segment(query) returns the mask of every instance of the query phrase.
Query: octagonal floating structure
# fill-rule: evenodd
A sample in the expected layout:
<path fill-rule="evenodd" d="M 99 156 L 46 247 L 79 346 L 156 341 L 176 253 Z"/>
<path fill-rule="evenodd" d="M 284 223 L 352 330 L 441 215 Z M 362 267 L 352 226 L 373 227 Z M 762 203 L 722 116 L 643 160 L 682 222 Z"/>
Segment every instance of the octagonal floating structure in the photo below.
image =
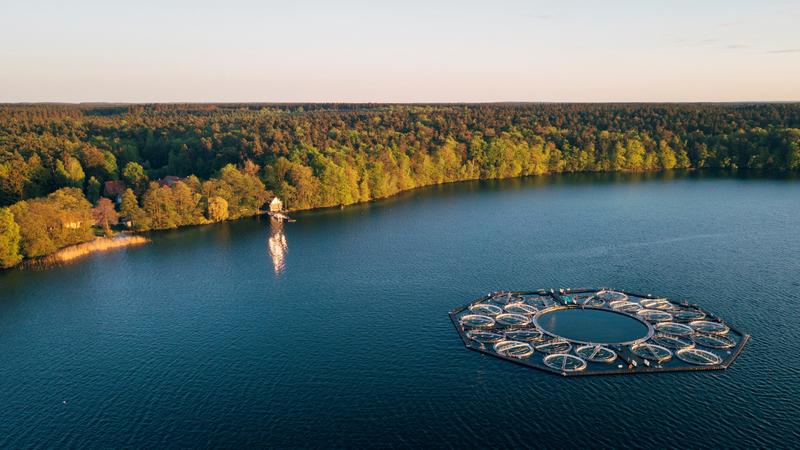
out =
<path fill-rule="evenodd" d="M 604 289 L 553 289 L 533 291 L 501 291 L 484 296 L 450 312 L 449 316 L 467 348 L 518 364 L 565 376 L 646 373 L 727 369 L 740 354 L 750 337 L 722 319 L 694 304 L 620 290 Z"/>

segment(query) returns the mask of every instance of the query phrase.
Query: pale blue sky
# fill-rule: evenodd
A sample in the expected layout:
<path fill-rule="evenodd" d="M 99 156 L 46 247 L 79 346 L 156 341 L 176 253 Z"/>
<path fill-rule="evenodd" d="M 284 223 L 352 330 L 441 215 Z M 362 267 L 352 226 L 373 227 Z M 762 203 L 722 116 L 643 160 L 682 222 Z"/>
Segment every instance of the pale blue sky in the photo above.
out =
<path fill-rule="evenodd" d="M 693 101 L 800 100 L 800 2 L 796 1 L 455 1 L 226 1 L 85 1 L 0 0 L 0 102 L 37 101 L 121 101 L 125 102 L 280 101 L 425 102 L 490 101 Z"/>

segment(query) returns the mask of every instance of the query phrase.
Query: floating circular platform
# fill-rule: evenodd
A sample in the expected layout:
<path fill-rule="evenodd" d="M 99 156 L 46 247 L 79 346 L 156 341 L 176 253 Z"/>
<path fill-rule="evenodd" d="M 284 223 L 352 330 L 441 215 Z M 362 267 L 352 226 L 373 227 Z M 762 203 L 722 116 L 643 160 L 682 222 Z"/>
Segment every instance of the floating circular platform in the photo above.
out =
<path fill-rule="evenodd" d="M 501 355 L 516 358 L 526 358 L 530 356 L 534 353 L 534 349 L 529 344 L 517 341 L 504 340 L 497 343 L 493 347 L 496 352 Z"/>
<path fill-rule="evenodd" d="M 525 316 L 526 315 L 511 313 L 504 313 L 496 316 L 495 320 L 497 325 L 510 328 L 517 328 L 527 326 L 530 322 L 530 318 Z"/>
<path fill-rule="evenodd" d="M 610 363 L 617 359 L 617 354 L 612 350 L 607 347 L 600 345 L 585 345 L 576 348 L 575 353 L 580 357 L 587 361 L 596 362 Z"/>
<path fill-rule="evenodd" d="M 470 339 L 482 343 L 495 343 L 500 341 L 506 338 L 501 334 L 496 333 L 491 331 L 479 329 L 474 329 L 466 332 L 466 336 Z"/>
<path fill-rule="evenodd" d="M 628 345 L 648 339 L 653 333 L 652 327 L 646 322 L 635 316 L 611 309 L 591 307 L 555 306 L 539 312 L 533 319 L 534 326 L 550 336 L 580 344 L 588 344 L 592 343 Z"/>
<path fill-rule="evenodd" d="M 482 315 L 486 315 L 495 316 L 500 314 L 504 311 L 500 307 L 490 304 L 477 304 L 469 307 L 469 311 L 475 314 Z"/>
<path fill-rule="evenodd" d="M 658 332 L 675 336 L 689 336 L 694 333 L 694 329 L 686 325 L 674 322 L 662 322 L 655 325 L 655 330 Z"/>
<path fill-rule="evenodd" d="M 675 350 L 694 347 L 695 343 L 691 340 L 687 338 L 666 334 L 662 334 L 658 333 L 650 340 L 654 343 L 663 347 Z"/>
<path fill-rule="evenodd" d="M 698 345 L 705 347 L 716 349 L 727 349 L 735 346 L 736 342 L 728 336 L 720 335 L 711 335 L 697 334 L 692 336 L 692 340 Z"/>
<path fill-rule="evenodd" d="M 664 322 L 671 321 L 674 317 L 669 313 L 661 310 L 651 309 L 644 309 L 637 311 L 637 315 L 646 320 L 650 322 Z"/>
<path fill-rule="evenodd" d="M 672 312 L 674 320 L 690 322 L 688 321 L 695 321 L 704 319 L 707 315 L 701 311 L 697 310 L 680 310 Z"/>
<path fill-rule="evenodd" d="M 700 320 L 702 321 L 694 321 L 689 323 L 689 326 L 699 333 L 712 334 L 723 335 L 729 333 L 729 327 L 722 323 Z"/>
<path fill-rule="evenodd" d="M 657 344 L 645 343 L 637 344 L 631 347 L 631 351 L 642 359 L 659 362 L 663 362 L 669 360 L 672 356 L 672 352 L 668 349 Z"/>
<path fill-rule="evenodd" d="M 587 366 L 587 362 L 577 356 L 561 353 L 547 355 L 543 360 L 545 365 L 546 365 L 552 369 L 564 372 L 575 372 L 584 370 Z"/>
<path fill-rule="evenodd" d="M 721 357 L 706 350 L 695 348 L 686 348 L 676 352 L 676 356 L 683 361 L 690 364 L 706 366 L 710 366 L 720 364 L 722 361 Z"/>
<path fill-rule="evenodd" d="M 545 336 L 540 330 L 536 329 L 521 329 L 519 330 L 514 330 L 506 332 L 505 336 L 507 339 L 526 342 L 540 342 L 544 340 Z"/>
<path fill-rule="evenodd" d="M 451 312 L 450 316 L 465 345 L 470 349 L 498 357 L 511 362 L 567 376 L 582 375 L 650 373 L 677 371 L 724 369 L 731 365 L 746 345 L 749 336 L 697 305 L 673 301 L 667 298 L 613 289 L 554 289 L 552 290 L 501 292 L 489 294 Z"/>
<path fill-rule="evenodd" d="M 536 350 L 545 353 L 549 354 L 560 353 L 565 353 L 569 352 L 572 348 L 572 344 L 565 340 L 558 339 L 556 340 L 552 340 L 536 346 Z"/>
<path fill-rule="evenodd" d="M 481 315 L 475 314 L 470 314 L 464 316 L 460 318 L 460 322 L 463 327 L 468 328 L 489 328 L 493 327 L 496 323 L 494 319 L 488 316 Z"/>
<path fill-rule="evenodd" d="M 508 304 L 504 307 L 505 311 L 509 313 L 525 315 L 530 315 L 534 314 L 538 312 L 537 308 L 531 305 L 521 302 L 517 302 Z"/>

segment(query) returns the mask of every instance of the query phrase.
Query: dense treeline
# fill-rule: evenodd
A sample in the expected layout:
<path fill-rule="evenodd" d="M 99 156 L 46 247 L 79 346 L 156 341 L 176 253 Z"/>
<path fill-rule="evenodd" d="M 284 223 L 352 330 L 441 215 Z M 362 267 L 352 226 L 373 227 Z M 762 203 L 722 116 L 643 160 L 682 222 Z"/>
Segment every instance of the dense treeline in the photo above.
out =
<path fill-rule="evenodd" d="M 793 170 L 800 168 L 800 104 L 619 104 L 343 105 L 327 104 L 293 105 L 224 104 L 218 105 L 0 105 L 0 206 L 12 206 L 8 213 L 0 209 L 0 266 L 20 256 L 29 257 L 80 238 L 54 237 L 52 244 L 30 246 L 30 227 L 23 209 L 52 204 L 53 211 L 85 210 L 90 203 L 107 210 L 109 205 L 101 201 L 107 181 L 119 180 L 127 190 L 118 196 L 115 210 L 138 230 L 158 229 L 223 220 L 254 214 L 273 191 L 292 209 L 343 205 L 384 197 L 413 187 L 461 180 L 582 171 L 637 171 L 706 167 Z M 95 212 L 89 222 L 107 227 L 111 211 Z M 66 199 L 83 195 L 85 203 L 67 205 Z M 12 257 L 3 258 L 16 245 L 21 249 Z"/>

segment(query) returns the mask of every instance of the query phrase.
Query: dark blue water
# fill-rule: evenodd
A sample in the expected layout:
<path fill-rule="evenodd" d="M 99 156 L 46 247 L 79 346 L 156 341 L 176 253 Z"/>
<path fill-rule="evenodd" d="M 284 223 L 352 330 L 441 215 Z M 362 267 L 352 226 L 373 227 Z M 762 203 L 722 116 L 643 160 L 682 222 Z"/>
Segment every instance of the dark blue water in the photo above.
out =
<path fill-rule="evenodd" d="M 453 185 L 418 191 L 376 204 L 301 214 L 280 233 L 265 220 L 253 219 L 154 235 L 151 245 L 93 256 L 68 266 L 42 272 L 12 271 L 0 275 L 0 447 L 312 446 L 584 447 L 589 446 L 768 447 L 792 445 L 800 436 L 800 311 L 800 181 L 786 179 L 709 176 L 576 176 Z M 696 301 L 754 337 L 729 371 L 567 379 L 522 367 L 465 349 L 446 312 L 492 290 L 608 286 Z"/>
<path fill-rule="evenodd" d="M 646 337 L 648 333 L 648 326 L 642 321 L 623 314 L 608 310 L 578 308 L 558 310 L 544 314 L 538 318 L 538 326 L 548 332 L 567 339 L 584 342 L 603 343 L 620 343 L 629 342 Z"/>

